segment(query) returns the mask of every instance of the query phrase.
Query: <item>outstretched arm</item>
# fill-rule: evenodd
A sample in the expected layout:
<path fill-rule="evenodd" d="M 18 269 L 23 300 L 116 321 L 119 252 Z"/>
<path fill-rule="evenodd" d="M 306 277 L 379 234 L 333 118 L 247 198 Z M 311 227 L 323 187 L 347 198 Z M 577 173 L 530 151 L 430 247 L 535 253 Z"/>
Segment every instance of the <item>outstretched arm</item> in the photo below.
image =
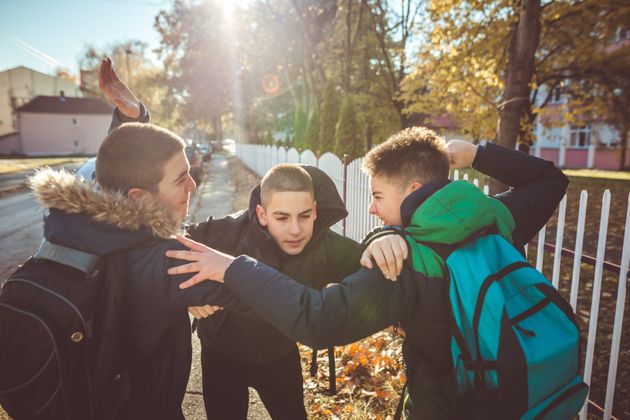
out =
<path fill-rule="evenodd" d="M 287 336 L 316 348 L 320 348 L 352 342 L 383 329 L 397 321 L 403 320 L 411 314 L 418 298 L 417 280 L 405 269 L 396 283 L 385 279 L 379 270 L 361 270 L 347 277 L 340 283 L 331 285 L 321 290 L 307 288 L 267 265 L 245 256 L 235 258 L 187 240 L 187 246 L 193 251 L 168 251 L 167 256 L 189 260 L 188 264 L 169 269 L 169 273 L 180 276 L 185 273 L 198 272 L 190 281 L 180 284 L 181 288 L 208 279 L 224 283 L 226 287 L 262 317 Z"/>

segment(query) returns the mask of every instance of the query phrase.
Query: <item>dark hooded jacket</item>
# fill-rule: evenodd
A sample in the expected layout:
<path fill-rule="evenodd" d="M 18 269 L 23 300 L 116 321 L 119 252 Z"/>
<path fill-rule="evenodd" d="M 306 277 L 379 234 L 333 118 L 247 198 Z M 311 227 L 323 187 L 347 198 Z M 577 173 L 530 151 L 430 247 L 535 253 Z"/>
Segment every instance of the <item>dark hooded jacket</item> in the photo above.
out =
<path fill-rule="evenodd" d="M 416 419 L 471 418 L 471 413 L 461 412 L 462 407 L 456 397 L 451 362 L 447 288 L 443 276 L 443 261 L 433 249 L 416 244 L 416 240 L 449 246 L 484 226 L 493 226 L 520 248 L 532 239 L 553 213 L 565 193 L 568 180 L 552 163 L 494 145 L 479 148 L 474 164 L 475 168 L 513 187 L 508 191 L 492 198 L 486 197 L 470 185 L 445 181 L 424 186 L 408 196 L 402 204 L 401 214 L 405 229 L 415 243 L 410 249 L 413 268 L 405 267 L 396 283 L 385 279 L 378 269 L 360 270 L 339 283 L 319 291 L 307 288 L 259 262 L 244 256 L 238 257 L 225 272 L 225 285 L 265 319 L 285 334 L 309 345 L 319 346 L 340 345 L 356 341 L 397 322 L 403 325 L 407 334 L 403 347 L 403 355 L 407 369 L 409 395 L 414 406 L 409 417 Z M 250 281 L 255 272 L 257 282 Z"/>
<path fill-rule="evenodd" d="M 358 269 L 360 255 L 359 244 L 332 231 L 330 227 L 345 217 L 347 212 L 332 180 L 321 170 L 313 166 L 303 165 L 304 169 L 310 174 L 314 184 L 317 215 L 312 238 L 300 254 L 294 256 L 284 253 L 269 234 L 266 228 L 260 225 L 256 213 L 256 206 L 261 203 L 259 185 L 252 191 L 248 209 L 220 219 L 211 218 L 201 224 L 189 227 L 188 231 L 194 239 L 218 250 L 235 255 L 246 254 L 266 263 L 309 287 L 321 289 L 331 282 L 336 282 Z M 267 323 L 227 310 L 199 321 L 198 334 L 204 346 L 233 360 L 244 362 L 267 363 L 281 359 L 295 347 L 295 342 Z"/>
<path fill-rule="evenodd" d="M 181 406 L 188 379 L 192 354 L 190 321 L 186 311 L 187 306 L 213 303 L 237 309 L 235 298 L 213 282 L 206 282 L 186 290 L 180 290 L 178 286 L 188 276 L 169 276 L 166 272 L 169 267 L 178 263 L 165 257 L 165 250 L 184 248 L 173 237 L 180 229 L 179 224 L 164 208 L 151 199 L 130 200 L 118 193 L 100 191 L 92 184 L 85 183 L 71 174 L 44 169 L 29 180 L 36 199 L 50 211 L 45 218 L 44 229 L 45 238 L 50 242 L 101 256 L 109 256 L 105 270 L 109 272 L 124 273 L 124 279 L 116 279 L 122 285 L 118 308 L 121 312 L 120 339 L 123 349 L 123 369 L 131 379 L 131 396 L 120 417 L 137 419 L 142 418 L 169 419 L 182 418 Z"/>

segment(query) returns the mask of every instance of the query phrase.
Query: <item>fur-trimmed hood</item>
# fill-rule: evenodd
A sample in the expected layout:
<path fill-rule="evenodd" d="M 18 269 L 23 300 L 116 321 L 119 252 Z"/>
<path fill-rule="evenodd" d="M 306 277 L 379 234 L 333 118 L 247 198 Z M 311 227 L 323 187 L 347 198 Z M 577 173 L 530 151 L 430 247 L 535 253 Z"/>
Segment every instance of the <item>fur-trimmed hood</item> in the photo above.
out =
<path fill-rule="evenodd" d="M 28 183 L 37 201 L 50 212 L 45 219 L 45 237 L 54 242 L 100 254 L 137 245 L 151 240 L 171 238 L 181 231 L 180 224 L 158 201 L 150 197 L 132 200 L 117 192 L 105 191 L 98 188 L 94 182 L 87 182 L 71 173 L 49 169 L 42 169 L 30 178 Z"/>

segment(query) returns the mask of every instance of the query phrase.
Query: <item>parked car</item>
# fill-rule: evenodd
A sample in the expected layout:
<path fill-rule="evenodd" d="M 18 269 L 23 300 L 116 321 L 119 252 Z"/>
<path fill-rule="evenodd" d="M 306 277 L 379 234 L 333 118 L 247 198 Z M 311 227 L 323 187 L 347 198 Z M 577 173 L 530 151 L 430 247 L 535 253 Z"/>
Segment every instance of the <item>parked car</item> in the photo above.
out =
<path fill-rule="evenodd" d="M 201 182 L 203 173 L 202 162 L 202 158 L 197 147 L 193 145 L 190 145 L 185 147 L 185 153 L 189 163 L 190 167 L 190 175 L 198 186 Z"/>
<path fill-rule="evenodd" d="M 80 177 L 84 178 L 87 181 L 91 181 L 95 180 L 95 172 L 96 158 L 94 157 L 87 160 L 82 166 L 78 168 L 75 174 Z"/>
<path fill-rule="evenodd" d="M 212 156 L 213 151 L 213 147 L 212 144 L 204 143 L 200 143 L 202 144 L 198 144 L 198 148 L 204 162 L 206 162 L 210 160 Z"/>

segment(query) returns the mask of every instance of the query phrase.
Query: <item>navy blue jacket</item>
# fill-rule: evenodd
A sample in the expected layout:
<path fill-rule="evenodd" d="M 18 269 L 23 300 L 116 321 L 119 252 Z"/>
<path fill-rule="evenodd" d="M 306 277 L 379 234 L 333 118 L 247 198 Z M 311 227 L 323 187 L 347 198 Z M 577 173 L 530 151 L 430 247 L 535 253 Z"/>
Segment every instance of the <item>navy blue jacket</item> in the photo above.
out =
<path fill-rule="evenodd" d="M 184 262 L 165 258 L 165 251 L 172 249 L 183 249 L 182 245 L 174 239 L 164 239 L 179 231 L 179 224 L 171 218 L 163 208 L 150 200 L 131 201 L 118 194 L 100 191 L 70 174 L 49 170 L 38 174 L 32 186 L 35 194 L 41 203 L 49 209 L 44 225 L 45 238 L 50 242 L 101 256 L 116 254 L 120 257 L 108 260 L 124 267 L 106 267 L 125 274 L 122 296 L 117 296 L 121 301 L 122 313 L 122 346 L 124 350 L 124 369 L 131 379 L 131 397 L 121 418 L 183 418 L 181 407 L 189 375 L 192 355 L 190 322 L 186 307 L 212 303 L 247 312 L 247 308 L 238 305 L 238 300 L 221 286 L 213 282 L 205 282 L 189 289 L 182 290 L 178 287 L 189 275 L 173 276 L 167 275 L 167 268 Z"/>

